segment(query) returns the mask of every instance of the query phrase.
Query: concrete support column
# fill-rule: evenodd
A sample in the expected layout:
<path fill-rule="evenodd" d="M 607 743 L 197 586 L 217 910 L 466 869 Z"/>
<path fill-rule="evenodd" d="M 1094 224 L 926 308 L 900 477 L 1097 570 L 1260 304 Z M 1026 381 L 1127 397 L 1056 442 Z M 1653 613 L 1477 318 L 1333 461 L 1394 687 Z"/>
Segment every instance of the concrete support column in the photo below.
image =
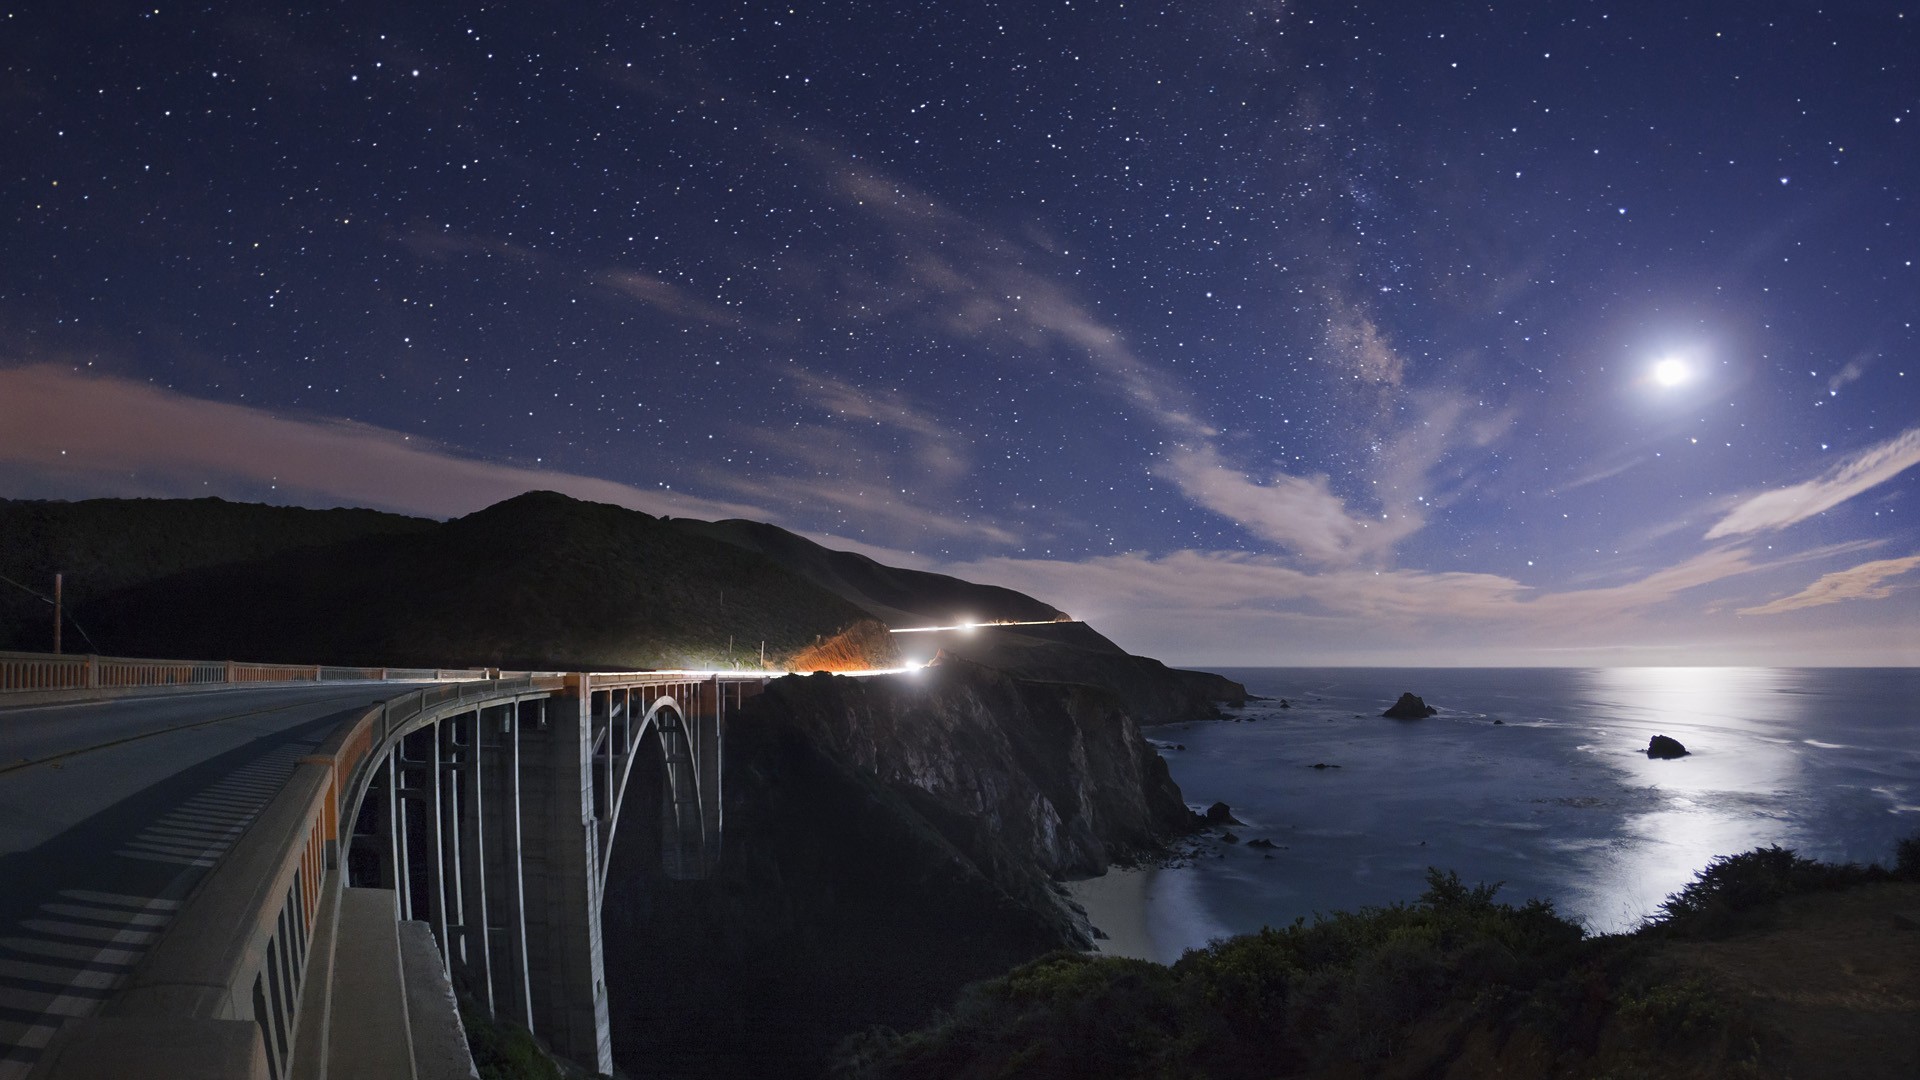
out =
<path fill-rule="evenodd" d="M 529 982 L 521 822 L 520 741 L 523 713 L 532 711 L 537 703 L 520 703 L 487 712 L 481 725 L 481 788 L 484 793 L 481 813 L 487 847 L 485 894 L 487 899 L 489 972 L 494 1016 L 533 1028 Z"/>
<path fill-rule="evenodd" d="M 427 866 L 430 880 L 428 921 L 435 933 L 441 952 L 445 971 L 452 971 L 449 960 L 453 947 L 449 931 L 449 893 L 447 867 L 448 847 L 446 821 L 447 788 L 442 750 L 442 723 L 436 722 L 424 729 L 426 742 L 430 748 L 428 761 L 430 809 L 425 817 L 430 830 L 427 837 Z"/>
<path fill-rule="evenodd" d="M 486 824 L 485 808 L 490 800 L 483 765 L 483 731 L 487 711 L 478 710 L 455 719 L 459 748 L 458 774 L 460 799 L 458 822 L 458 870 L 461 882 L 461 916 L 459 982 L 492 1014 L 495 1010 L 489 928 L 488 863 L 494 855 Z"/>
<path fill-rule="evenodd" d="M 612 1061 L 601 935 L 598 842 L 594 812 L 594 713 L 590 681 L 586 675 L 572 675 L 567 695 L 548 699 L 545 730 L 524 734 L 522 749 L 527 766 L 522 775 L 522 823 L 526 921 L 533 1029 L 562 1055 L 611 1075 Z"/>
<path fill-rule="evenodd" d="M 701 876 L 713 873 L 717 869 L 721 854 L 723 815 L 722 782 L 722 739 L 730 687 L 720 683 L 716 676 L 713 683 L 711 712 L 704 708 L 689 733 L 696 759 L 702 824 L 704 865 Z"/>

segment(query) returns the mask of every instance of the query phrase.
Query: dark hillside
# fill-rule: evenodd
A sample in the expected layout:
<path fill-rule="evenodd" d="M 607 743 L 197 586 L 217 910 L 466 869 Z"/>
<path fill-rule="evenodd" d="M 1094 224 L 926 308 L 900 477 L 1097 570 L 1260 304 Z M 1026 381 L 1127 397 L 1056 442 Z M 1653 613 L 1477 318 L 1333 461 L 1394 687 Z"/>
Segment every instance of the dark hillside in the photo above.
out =
<path fill-rule="evenodd" d="M 188 500 L 146 499 L 103 499 L 79 501 L 0 500 L 0 573 L 43 595 L 50 594 L 53 573 L 63 572 L 66 607 L 91 632 L 85 609 L 91 601 L 115 591 L 190 570 L 264 558 L 364 537 L 414 535 L 437 527 L 433 521 L 361 509 L 318 510 L 228 502 L 217 497 Z M 0 649 L 45 650 L 50 647 L 51 621 L 47 603 L 14 586 L 0 584 Z M 82 651 L 86 644 L 69 623 L 65 633 L 70 651 Z"/>
<path fill-rule="evenodd" d="M 1061 622 L 1023 626 L 981 626 L 970 630 L 901 635 L 903 654 L 930 655 L 937 650 L 1028 680 L 1098 686 L 1118 693 L 1132 716 L 1141 724 L 1155 724 L 1214 715 L 1216 703 L 1243 703 L 1247 695 L 1242 685 L 1209 673 L 1173 669 L 1153 658 L 1130 654 L 1082 622 Z"/>
<path fill-rule="evenodd" d="M 830 549 L 774 525 L 737 519 L 712 522 L 673 518 L 672 526 L 695 535 L 724 542 L 767 556 L 800 576 L 862 607 L 890 626 L 948 624 L 963 620 L 1050 620 L 1064 616 L 1056 608 L 1014 590 L 971 582 L 941 574 L 886 566 L 864 555 Z"/>
<path fill-rule="evenodd" d="M 1049 621 L 1044 625 L 978 627 L 973 630 L 897 635 L 903 655 L 921 660 L 941 651 L 1027 679 L 1103 687 L 1119 693 L 1138 722 L 1150 724 L 1212 715 L 1215 703 L 1244 701 L 1245 688 L 1215 675 L 1169 669 L 1157 660 L 1130 654 L 1082 622 Z M 675 519 L 670 524 L 688 533 L 716 539 L 766 555 L 789 570 L 863 608 L 890 626 L 950 625 L 963 620 L 1047 621 L 1067 619 L 1058 609 L 1014 590 L 969 582 L 946 575 L 888 567 L 862 555 L 829 549 L 775 526 L 742 520 L 715 522 Z"/>
<path fill-rule="evenodd" d="M 83 617 L 102 650 L 120 654 L 385 665 L 485 665 L 534 668 L 727 666 L 730 634 L 739 666 L 757 667 L 763 639 L 771 661 L 860 620 L 866 613 L 752 553 L 689 535 L 643 513 L 536 491 L 408 536 L 373 536 L 235 565 L 196 570 L 127 589 L 88 606 Z"/>

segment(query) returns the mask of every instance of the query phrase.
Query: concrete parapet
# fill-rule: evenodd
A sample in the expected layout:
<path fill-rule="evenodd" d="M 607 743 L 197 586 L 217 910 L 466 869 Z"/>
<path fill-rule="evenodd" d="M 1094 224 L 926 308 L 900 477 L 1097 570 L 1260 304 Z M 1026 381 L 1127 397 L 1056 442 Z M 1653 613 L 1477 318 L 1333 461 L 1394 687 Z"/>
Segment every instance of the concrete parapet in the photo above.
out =
<path fill-rule="evenodd" d="M 430 927 L 424 921 L 400 921 L 398 931 L 401 962 L 405 977 L 406 1011 L 411 1033 L 415 1075 L 421 1080 L 478 1080 L 478 1074 L 468 1046 L 454 991 L 446 976 Z"/>
<path fill-rule="evenodd" d="M 331 1017 L 327 1058 L 328 1075 L 348 1077 L 414 1078 L 414 1057 L 405 970 L 400 945 L 395 894 L 391 890 L 352 888 L 340 892 L 338 938 L 330 1007 Z"/>

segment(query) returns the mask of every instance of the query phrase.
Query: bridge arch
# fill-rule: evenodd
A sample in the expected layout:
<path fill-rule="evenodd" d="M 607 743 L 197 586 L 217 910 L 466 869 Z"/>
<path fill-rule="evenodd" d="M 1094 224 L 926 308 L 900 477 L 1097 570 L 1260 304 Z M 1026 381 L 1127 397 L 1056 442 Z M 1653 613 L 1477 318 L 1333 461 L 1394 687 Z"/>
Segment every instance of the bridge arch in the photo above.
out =
<path fill-rule="evenodd" d="M 721 756 L 724 715 L 763 685 L 763 680 L 635 676 L 568 675 L 563 684 L 428 703 L 406 716 L 382 716 L 341 799 L 340 860 L 347 885 L 394 890 L 398 917 L 428 922 L 450 977 L 494 1015 L 527 1026 L 569 1057 L 612 1071 L 601 928 L 613 842 L 630 795 L 659 799 L 660 868 L 671 879 L 703 878 L 718 861 L 721 835 Z"/>
<path fill-rule="evenodd" d="M 604 818 L 598 886 L 603 903 L 614 845 L 629 792 L 633 790 L 635 764 L 649 765 L 656 759 L 660 762 L 660 853 L 662 868 L 671 879 L 703 878 L 715 860 L 709 857 L 707 833 L 699 764 L 702 726 L 716 721 L 692 711 L 671 693 L 644 704 L 645 710 L 636 726 L 626 736 L 623 750 L 609 743 L 609 751 L 620 753 Z"/>

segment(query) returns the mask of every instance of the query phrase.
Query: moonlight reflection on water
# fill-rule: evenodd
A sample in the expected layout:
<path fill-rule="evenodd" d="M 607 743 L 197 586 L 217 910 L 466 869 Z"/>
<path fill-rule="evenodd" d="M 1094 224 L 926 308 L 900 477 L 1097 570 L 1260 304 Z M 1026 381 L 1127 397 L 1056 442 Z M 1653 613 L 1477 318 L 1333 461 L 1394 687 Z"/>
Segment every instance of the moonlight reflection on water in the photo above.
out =
<path fill-rule="evenodd" d="M 1622 668 L 1610 669 L 1335 669 L 1226 669 L 1267 701 L 1250 703 L 1237 723 L 1210 722 L 1148 730 L 1150 738 L 1187 747 L 1164 753 L 1190 805 L 1226 800 L 1248 827 L 1234 830 L 1243 840 L 1272 839 L 1272 851 L 1216 843 L 1182 869 L 1153 876 L 1147 885 L 1150 928 L 1162 960 L 1220 934 L 1246 932 L 1321 912 L 1410 900 L 1419 894 L 1427 866 L 1456 870 L 1469 881 L 1504 882 L 1501 899 L 1546 898 L 1599 933 L 1630 930 L 1713 858 L 1776 843 L 1815 858 L 1862 861 L 1888 858 L 1896 839 L 1920 830 L 1920 756 L 1906 703 L 1920 697 L 1920 674 L 1911 669 Z M 1442 712 L 1426 721 L 1392 721 L 1377 715 L 1403 690 L 1419 693 Z M 1692 752 L 1682 759 L 1650 760 L 1644 750 L 1655 733 L 1676 737 Z"/>

